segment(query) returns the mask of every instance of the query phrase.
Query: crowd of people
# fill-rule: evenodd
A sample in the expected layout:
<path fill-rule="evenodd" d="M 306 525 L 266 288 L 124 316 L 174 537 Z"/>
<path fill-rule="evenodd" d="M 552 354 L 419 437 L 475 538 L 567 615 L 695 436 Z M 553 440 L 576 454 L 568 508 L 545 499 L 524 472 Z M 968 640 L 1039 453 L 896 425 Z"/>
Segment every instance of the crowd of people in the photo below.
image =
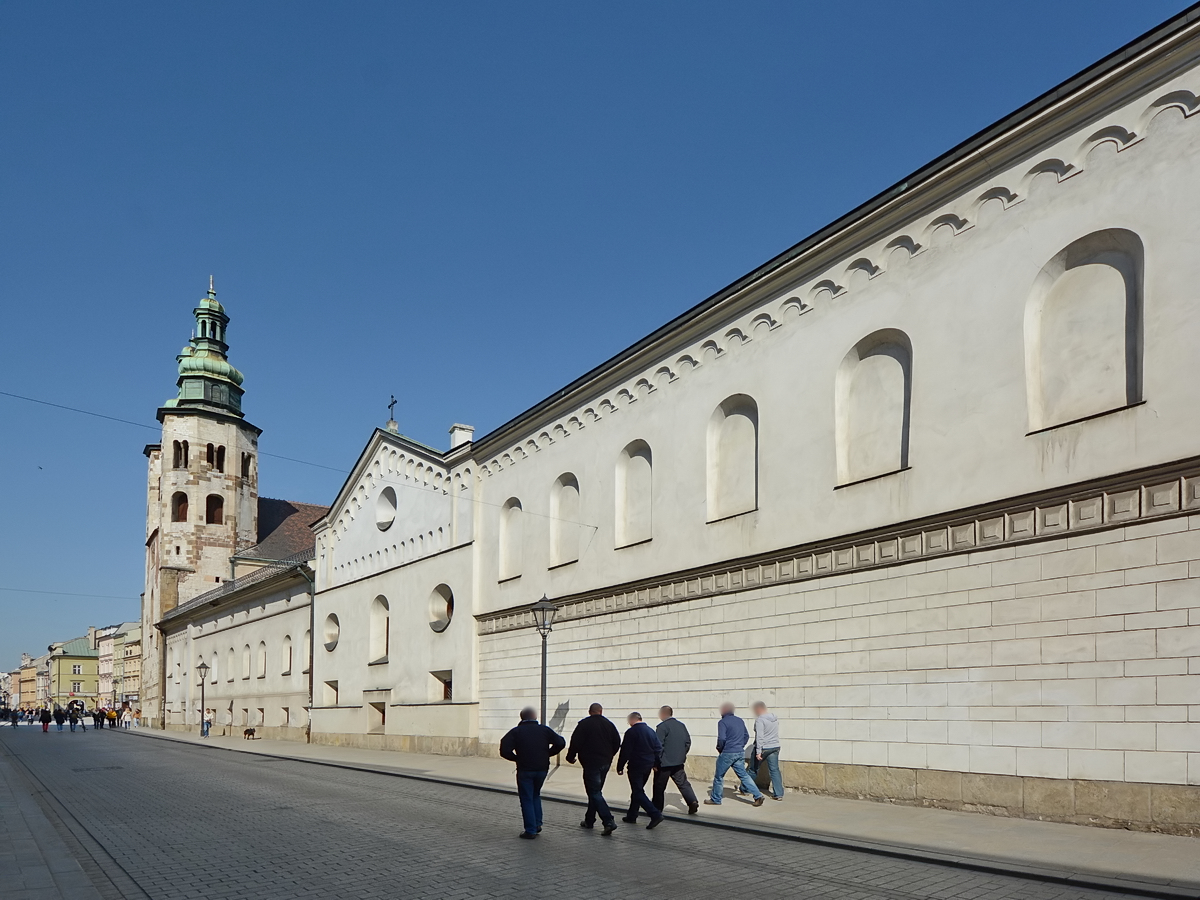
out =
<path fill-rule="evenodd" d="M 57 704 L 52 709 L 46 706 L 30 709 L 0 708 L 0 723 L 7 723 L 15 728 L 22 724 L 41 725 L 43 732 L 49 732 L 52 723 L 60 733 L 68 725 L 70 732 L 87 731 L 89 720 L 94 729 L 134 728 L 140 725 L 141 711 L 124 704 L 119 708 L 97 706 L 90 709 L 81 703 L 71 703 L 65 708 Z"/>
<path fill-rule="evenodd" d="M 617 828 L 616 819 L 603 794 L 605 780 L 615 758 L 617 775 L 628 774 L 630 801 L 622 822 L 635 825 L 643 811 L 648 817 L 647 830 L 663 823 L 667 784 L 673 781 L 690 815 L 698 814 L 701 804 L 686 774 L 686 760 L 693 743 L 686 725 L 674 717 L 672 708 L 664 705 L 659 711 L 659 723 L 652 729 L 637 711 L 626 716 L 628 727 L 623 736 L 603 712 L 602 704 L 592 703 L 588 716 L 577 723 L 569 743 L 551 728 L 538 722 L 536 710 L 527 707 L 520 714 L 520 722 L 501 739 L 500 756 L 516 764 L 516 780 L 523 821 L 522 839 L 535 839 L 542 830 L 541 790 L 551 767 L 551 759 L 566 749 L 568 764 L 580 763 L 588 805 L 580 827 L 592 830 L 599 819 L 603 836 L 610 836 Z M 767 797 L 755 784 L 760 767 L 765 766 L 769 775 L 773 800 L 782 801 L 785 795 L 779 759 L 781 743 L 779 719 L 760 701 L 752 705 L 755 715 L 753 738 L 731 702 L 721 706 L 717 728 L 715 777 L 704 805 L 720 805 L 724 799 L 724 779 L 731 768 L 739 782 L 737 793 L 759 808 Z M 653 776 L 651 796 L 646 795 L 646 785 Z"/>

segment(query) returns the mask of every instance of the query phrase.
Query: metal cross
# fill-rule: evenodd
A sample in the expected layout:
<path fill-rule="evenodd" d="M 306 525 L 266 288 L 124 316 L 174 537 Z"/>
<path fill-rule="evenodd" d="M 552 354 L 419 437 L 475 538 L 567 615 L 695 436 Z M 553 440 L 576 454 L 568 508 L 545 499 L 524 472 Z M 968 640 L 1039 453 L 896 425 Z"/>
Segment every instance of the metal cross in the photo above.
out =
<path fill-rule="evenodd" d="M 394 408 L 397 403 L 396 398 L 391 394 L 391 401 L 388 405 L 389 411 L 389 419 L 394 420 Z"/>

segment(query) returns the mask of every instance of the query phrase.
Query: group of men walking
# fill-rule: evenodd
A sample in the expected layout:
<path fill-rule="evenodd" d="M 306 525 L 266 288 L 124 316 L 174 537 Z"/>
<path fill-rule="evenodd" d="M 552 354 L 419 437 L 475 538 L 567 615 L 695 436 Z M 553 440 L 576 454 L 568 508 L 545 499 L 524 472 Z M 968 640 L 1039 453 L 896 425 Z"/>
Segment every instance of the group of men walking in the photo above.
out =
<path fill-rule="evenodd" d="M 599 820 L 603 836 L 610 836 L 617 828 L 616 819 L 602 792 L 614 759 L 618 776 L 627 774 L 631 800 L 622 821 L 634 825 L 643 811 L 649 818 L 647 829 L 656 828 L 664 819 L 665 792 L 668 782 L 675 782 L 690 815 L 696 815 L 701 805 L 684 769 L 693 740 L 685 724 L 674 717 L 671 706 L 661 707 L 658 726 L 651 728 L 637 711 L 627 715 L 628 727 L 623 737 L 604 713 L 600 703 L 591 704 L 588 715 L 577 724 L 568 744 L 560 734 L 538 721 L 534 708 L 522 709 L 520 723 L 506 734 L 500 744 L 500 756 L 516 763 L 516 779 L 523 820 L 522 839 L 535 839 L 542 829 L 541 790 L 550 769 L 550 760 L 566 747 L 568 764 L 580 763 L 588 805 L 580 827 L 591 830 Z M 715 778 L 706 805 L 719 805 L 723 802 L 724 778 L 731 767 L 741 783 L 737 793 L 748 795 L 757 808 L 766 800 L 754 781 L 760 765 L 766 763 L 771 779 L 773 799 L 781 801 L 785 795 L 779 763 L 780 733 L 778 718 L 760 701 L 753 705 L 756 718 L 753 752 L 747 769 L 745 751 L 750 742 L 749 731 L 731 703 L 722 705 L 717 730 Z M 646 793 L 646 784 L 653 778 L 650 797 Z"/>

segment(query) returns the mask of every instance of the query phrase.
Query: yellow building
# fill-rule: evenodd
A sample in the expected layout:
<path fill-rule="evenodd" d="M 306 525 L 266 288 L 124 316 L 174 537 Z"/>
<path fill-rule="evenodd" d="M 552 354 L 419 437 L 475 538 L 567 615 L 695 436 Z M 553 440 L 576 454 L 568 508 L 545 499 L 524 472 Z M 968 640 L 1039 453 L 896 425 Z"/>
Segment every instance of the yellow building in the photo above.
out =
<path fill-rule="evenodd" d="M 66 707 L 74 701 L 80 701 L 89 708 L 95 707 L 97 703 L 99 682 L 99 654 L 90 635 L 51 645 L 47 666 L 49 671 L 50 693 L 49 701 L 52 708 L 56 706 Z"/>

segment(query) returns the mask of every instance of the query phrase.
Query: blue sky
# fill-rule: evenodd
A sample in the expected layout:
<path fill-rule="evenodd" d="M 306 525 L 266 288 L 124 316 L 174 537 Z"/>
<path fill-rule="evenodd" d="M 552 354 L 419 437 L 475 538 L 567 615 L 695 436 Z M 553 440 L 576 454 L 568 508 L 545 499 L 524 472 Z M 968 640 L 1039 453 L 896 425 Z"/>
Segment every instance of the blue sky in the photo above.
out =
<path fill-rule="evenodd" d="M 231 361 L 246 373 L 246 415 L 263 430 L 261 450 L 347 470 L 395 394 L 403 432 L 443 448 L 451 422 L 468 422 L 484 433 L 942 152 L 1185 7 L 1184 2 L 1061 2 L 665 3 L 297 3 L 3 4 L 0 8 L 0 308 L 0 390 L 152 425 L 157 407 L 174 392 L 174 356 L 190 335 L 190 312 L 212 273 L 231 320 Z M 0 669 L 95 625 L 137 618 L 144 573 L 145 445 L 155 431 L 0 396 Z M 260 489 L 265 495 L 328 504 L 344 479 L 338 472 L 264 457 Z"/>

